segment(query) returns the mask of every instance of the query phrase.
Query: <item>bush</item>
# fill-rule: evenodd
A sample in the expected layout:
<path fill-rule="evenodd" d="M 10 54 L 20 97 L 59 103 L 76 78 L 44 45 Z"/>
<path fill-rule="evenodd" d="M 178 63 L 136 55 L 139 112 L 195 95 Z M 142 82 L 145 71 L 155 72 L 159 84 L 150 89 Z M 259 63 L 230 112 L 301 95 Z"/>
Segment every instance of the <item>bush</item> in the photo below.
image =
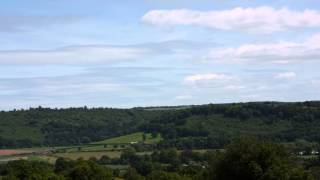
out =
<path fill-rule="evenodd" d="M 228 146 L 225 153 L 220 153 L 212 157 L 210 161 L 210 166 L 209 173 L 210 179 L 219 180 L 241 179 L 250 180 L 276 180 L 280 179 L 287 180 L 309 180 L 313 179 L 311 175 L 293 162 L 289 155 L 282 146 L 268 142 L 263 141 L 251 138 L 242 138 L 237 140 Z"/>

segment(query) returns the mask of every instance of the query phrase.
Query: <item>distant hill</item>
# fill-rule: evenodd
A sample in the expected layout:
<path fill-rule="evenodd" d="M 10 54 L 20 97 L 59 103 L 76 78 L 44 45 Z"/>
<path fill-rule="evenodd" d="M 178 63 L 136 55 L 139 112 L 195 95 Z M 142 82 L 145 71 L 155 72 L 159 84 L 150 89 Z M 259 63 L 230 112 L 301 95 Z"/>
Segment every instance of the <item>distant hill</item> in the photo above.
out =
<path fill-rule="evenodd" d="M 311 102 L 286 103 L 276 102 L 255 102 L 249 103 L 215 104 L 196 106 L 158 107 L 124 109 L 96 108 L 91 109 L 85 108 L 52 109 L 39 107 L 26 110 L 18 110 L 7 112 L 0 112 L 0 148 L 40 146 L 74 145 L 100 141 L 109 138 L 143 131 L 149 133 L 161 133 L 164 140 L 158 146 L 175 146 L 181 148 L 218 148 L 230 142 L 231 139 L 242 135 L 263 137 L 278 141 L 287 142 L 293 141 L 296 139 L 304 139 L 308 141 L 320 141 L 320 102 L 316 101 Z"/>
<path fill-rule="evenodd" d="M 0 112 L 0 147 L 4 148 L 9 147 L 49 146 L 66 145 L 72 145 L 83 144 L 108 138 L 136 132 L 139 126 L 145 124 L 148 120 L 152 119 L 159 114 L 158 112 L 148 111 L 136 108 L 134 109 L 121 109 L 99 108 L 90 109 L 84 108 L 52 109 L 44 108 L 39 107 L 27 110 L 23 110 L 6 112 Z"/>
<path fill-rule="evenodd" d="M 134 143 L 143 142 L 151 144 L 152 143 L 156 143 L 160 141 L 161 140 L 161 136 L 151 137 L 153 136 L 149 133 L 137 132 L 138 133 L 134 133 L 117 137 L 112 138 L 96 142 L 90 143 L 93 144 L 129 144 Z M 145 135 L 145 139 L 143 139 L 143 135 Z"/>

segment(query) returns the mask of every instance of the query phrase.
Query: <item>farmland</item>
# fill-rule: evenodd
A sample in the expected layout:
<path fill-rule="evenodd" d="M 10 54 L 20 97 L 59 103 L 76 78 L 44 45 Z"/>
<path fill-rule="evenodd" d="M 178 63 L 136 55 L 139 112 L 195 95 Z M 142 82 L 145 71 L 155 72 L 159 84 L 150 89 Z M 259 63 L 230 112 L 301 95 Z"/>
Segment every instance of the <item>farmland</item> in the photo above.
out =
<path fill-rule="evenodd" d="M 230 146 L 225 147 L 243 135 L 260 138 L 257 140 L 245 139 L 232 145 L 236 147 L 247 144 L 250 151 L 255 152 L 273 147 L 272 151 L 278 152 L 279 158 L 290 157 L 282 162 L 295 162 L 289 166 L 303 165 L 304 169 L 317 166 L 319 149 L 318 139 L 319 131 L 320 104 L 316 102 L 292 103 L 283 103 L 267 102 L 265 103 L 248 103 L 213 105 L 191 106 L 184 108 L 136 108 L 124 110 L 116 109 L 90 109 L 80 108 L 61 110 L 56 110 L 41 108 L 24 111 L 6 112 L 0 113 L 0 124 L 5 126 L 0 126 L 0 141 L 2 148 L 0 158 L 1 166 L 11 165 L 13 163 L 31 164 L 31 167 L 45 164 L 52 171 L 52 167 L 68 164 L 72 167 L 65 176 L 70 176 L 75 169 L 79 166 L 107 168 L 103 172 L 113 172 L 117 178 L 124 178 L 127 171 L 135 170 L 138 174 L 146 177 L 159 169 L 166 173 L 173 173 L 183 176 L 191 177 L 196 174 L 201 176 L 202 171 L 209 171 L 208 166 L 212 158 L 219 154 L 238 153 L 234 147 L 232 153 L 227 150 Z M 17 127 L 21 130 L 25 127 L 34 129 L 32 131 L 18 132 L 14 131 L 10 133 L 1 130 L 6 127 Z M 255 143 L 263 149 L 251 149 L 251 143 Z M 32 148 L 9 148 L 23 145 Z M 269 144 L 266 139 L 271 140 L 277 144 Z M 28 134 L 33 137 L 27 140 L 20 137 L 29 138 Z M 5 120 L 13 118 L 11 122 Z M 291 154 L 283 155 L 287 151 Z M 308 110 L 308 116 L 304 113 Z M 285 150 L 280 150 L 283 146 Z M 186 175 L 185 172 L 192 173 Z"/>
<path fill-rule="evenodd" d="M 93 157 L 98 159 L 103 156 L 107 156 L 111 158 L 119 158 L 123 150 L 131 146 L 131 142 L 139 143 L 143 142 L 149 144 L 158 143 L 162 139 L 160 135 L 153 138 L 151 134 L 145 134 L 145 140 L 143 140 L 144 132 L 138 132 L 126 135 L 112 138 L 97 142 L 76 146 L 47 147 L 37 148 L 14 149 L 0 150 L 0 162 L 10 161 L 20 159 L 25 159 L 33 161 L 46 161 L 52 163 L 58 158 L 61 157 L 74 160 L 81 158 L 88 159 Z"/>
<path fill-rule="evenodd" d="M 80 158 L 82 158 L 86 160 L 93 157 L 99 159 L 103 156 L 107 156 L 111 158 L 119 158 L 121 154 L 121 151 L 119 150 L 115 151 L 102 151 L 84 152 L 80 151 L 78 152 L 74 152 L 60 153 L 56 153 L 51 156 L 56 157 L 61 157 L 69 159 L 76 160 Z"/>
<path fill-rule="evenodd" d="M 105 140 L 92 143 L 90 144 L 128 144 L 132 143 L 139 142 L 143 141 L 143 132 L 139 132 L 135 133 L 118 137 L 107 139 Z M 151 134 L 152 133 L 147 133 L 145 134 L 146 138 L 144 141 L 146 143 L 156 143 L 160 141 L 162 139 L 160 135 L 157 135 L 157 137 L 153 138 Z"/>

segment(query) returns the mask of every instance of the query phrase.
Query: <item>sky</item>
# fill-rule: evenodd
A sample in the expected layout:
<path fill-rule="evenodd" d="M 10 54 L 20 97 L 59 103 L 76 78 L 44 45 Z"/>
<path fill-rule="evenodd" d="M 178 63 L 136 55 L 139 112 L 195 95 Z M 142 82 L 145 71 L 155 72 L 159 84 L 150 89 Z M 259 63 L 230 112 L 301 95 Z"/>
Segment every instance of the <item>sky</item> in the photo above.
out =
<path fill-rule="evenodd" d="M 106 0 L 2 0 L 0 4 L 0 109 L 7 110 L 41 106 L 54 108 L 79 107 L 110 107 L 125 108 L 141 106 L 165 106 L 218 103 L 262 101 L 297 101 L 320 100 L 320 0 L 307 0 L 303 1 L 291 0 L 131 0 L 110 1 Z"/>

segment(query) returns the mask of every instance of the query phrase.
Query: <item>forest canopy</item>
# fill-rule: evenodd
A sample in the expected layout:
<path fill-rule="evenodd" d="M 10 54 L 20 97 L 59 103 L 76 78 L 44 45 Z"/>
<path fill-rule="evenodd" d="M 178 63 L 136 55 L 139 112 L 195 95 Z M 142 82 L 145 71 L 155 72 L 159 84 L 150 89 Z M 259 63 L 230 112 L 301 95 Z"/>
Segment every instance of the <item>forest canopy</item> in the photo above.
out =
<path fill-rule="evenodd" d="M 315 101 L 311 102 L 288 103 L 272 102 L 260 102 L 244 103 L 222 104 L 212 104 L 196 106 L 166 107 L 156 107 L 123 109 L 101 108 L 89 108 L 85 107 L 81 108 L 53 109 L 40 107 L 23 110 L 4 111 L 0 112 L 0 148 L 42 146 L 75 145 L 84 144 L 109 138 L 141 131 L 149 133 L 160 133 L 164 139 L 159 145 L 160 147 L 195 148 L 217 148 L 222 147 L 227 144 L 234 138 L 240 135 L 246 135 L 267 138 L 279 142 L 291 142 L 297 139 L 304 139 L 311 142 L 320 141 L 320 102 Z"/>

